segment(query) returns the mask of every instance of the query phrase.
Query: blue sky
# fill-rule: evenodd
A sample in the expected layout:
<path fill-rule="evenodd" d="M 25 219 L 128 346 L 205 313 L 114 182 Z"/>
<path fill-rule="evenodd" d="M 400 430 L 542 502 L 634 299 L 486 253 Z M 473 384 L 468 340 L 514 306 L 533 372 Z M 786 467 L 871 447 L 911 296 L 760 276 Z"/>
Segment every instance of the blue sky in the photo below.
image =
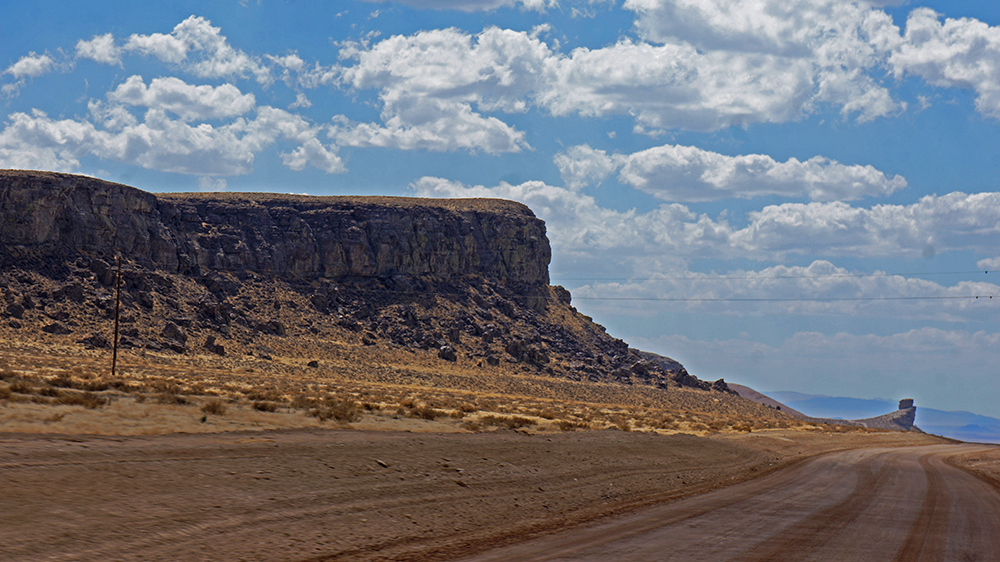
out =
<path fill-rule="evenodd" d="M 172 2 L 168 5 L 128 2 L 42 2 L 5 4 L 0 31 L 0 168 L 44 169 L 86 174 L 152 191 L 212 190 L 451 197 L 484 196 L 522 200 L 546 221 L 553 249 L 552 280 L 572 290 L 575 305 L 634 346 L 675 357 L 702 379 L 724 378 L 756 388 L 868 398 L 914 397 L 919 405 L 1000 416 L 1000 323 L 1000 166 L 1000 5 L 988 1 L 822 0 L 484 0 Z"/>

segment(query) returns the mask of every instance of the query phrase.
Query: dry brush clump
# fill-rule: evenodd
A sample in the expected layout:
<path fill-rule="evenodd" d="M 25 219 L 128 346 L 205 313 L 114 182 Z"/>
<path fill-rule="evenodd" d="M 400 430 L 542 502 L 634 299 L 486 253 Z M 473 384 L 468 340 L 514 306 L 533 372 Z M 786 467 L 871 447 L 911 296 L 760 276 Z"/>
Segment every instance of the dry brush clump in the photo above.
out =
<path fill-rule="evenodd" d="M 324 400 L 315 407 L 311 408 L 308 412 L 310 416 L 315 417 L 320 421 L 326 421 L 332 419 L 339 422 L 346 423 L 357 421 L 359 418 L 359 409 L 358 405 L 354 400 L 345 398 L 345 399 L 331 397 Z"/>
<path fill-rule="evenodd" d="M 97 409 L 109 403 L 107 398 L 88 391 L 81 393 L 63 393 L 55 402 L 62 405 L 77 405 L 82 406 L 88 409 Z"/>
<path fill-rule="evenodd" d="M 590 423 L 579 421 L 581 422 L 575 422 L 568 420 L 560 420 L 557 424 L 558 428 L 562 431 L 574 431 L 578 429 L 585 430 L 591 429 Z"/>
<path fill-rule="evenodd" d="M 478 422 L 484 426 L 493 426 L 504 427 L 511 430 L 529 426 L 537 425 L 536 421 L 532 419 L 516 415 L 508 416 L 501 416 L 488 414 L 479 417 Z"/>
<path fill-rule="evenodd" d="M 201 407 L 201 411 L 208 415 L 223 416 L 227 413 L 227 408 L 224 402 L 219 399 L 211 399 Z"/>
<path fill-rule="evenodd" d="M 254 401 L 252 405 L 253 409 L 260 412 L 274 413 L 278 410 L 278 406 L 275 402 L 267 401 Z"/>

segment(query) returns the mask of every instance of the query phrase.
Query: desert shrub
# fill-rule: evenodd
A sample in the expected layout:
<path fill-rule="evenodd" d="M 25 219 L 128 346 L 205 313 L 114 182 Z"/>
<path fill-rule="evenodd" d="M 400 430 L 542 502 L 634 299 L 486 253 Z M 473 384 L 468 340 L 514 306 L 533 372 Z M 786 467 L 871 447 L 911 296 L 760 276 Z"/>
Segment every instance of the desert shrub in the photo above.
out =
<path fill-rule="evenodd" d="M 552 420 L 557 417 L 557 413 L 550 408 L 546 408 L 537 414 L 541 418 L 548 420 Z"/>
<path fill-rule="evenodd" d="M 297 409 L 307 409 L 312 407 L 316 405 L 317 401 L 313 398 L 304 394 L 300 394 L 293 399 L 291 403 L 291 407 Z"/>
<path fill-rule="evenodd" d="M 0 371 L 0 380 L 9 381 L 17 378 L 18 377 L 17 373 L 9 369 L 5 368 Z"/>
<path fill-rule="evenodd" d="M 60 374 L 48 382 L 52 387 L 66 388 L 75 388 L 73 379 L 68 376 L 64 374 Z"/>
<path fill-rule="evenodd" d="M 258 401 L 263 401 L 280 402 L 284 401 L 280 392 L 275 389 L 270 389 L 266 390 L 253 390 L 246 395 L 249 400 Z"/>
<path fill-rule="evenodd" d="M 697 431 L 706 431 L 710 430 L 710 426 L 700 422 L 690 423 L 690 429 Z"/>
<path fill-rule="evenodd" d="M 149 384 L 150 387 L 163 393 L 170 394 L 178 394 L 182 391 L 179 385 L 170 381 L 164 380 L 157 380 Z"/>
<path fill-rule="evenodd" d="M 9 387 L 5 386 L 4 387 L 0 387 L 0 400 L 4 399 L 8 399 L 11 398 L 12 393 Z"/>
<path fill-rule="evenodd" d="M 478 432 L 482 430 L 482 425 L 476 421 L 468 420 L 463 423 L 461 427 L 469 431 Z"/>
<path fill-rule="evenodd" d="M 608 417 L 608 422 L 613 426 L 623 431 L 627 432 L 632 430 L 632 425 L 631 420 L 628 416 L 620 414 L 616 414 Z"/>
<path fill-rule="evenodd" d="M 707 424 L 710 430 L 715 431 L 720 431 L 728 425 L 726 421 L 722 420 L 713 420 Z"/>
<path fill-rule="evenodd" d="M 201 409 L 202 413 L 219 416 L 222 416 L 226 414 L 226 406 L 220 399 L 213 399 L 204 404 Z"/>
<path fill-rule="evenodd" d="M 22 394 L 30 394 L 34 392 L 34 388 L 31 384 L 26 381 L 22 380 L 16 380 L 9 387 L 11 392 Z"/>
<path fill-rule="evenodd" d="M 457 409 L 461 412 L 466 413 L 472 413 L 478 411 L 478 408 L 472 404 L 464 403 L 459 405 Z"/>
<path fill-rule="evenodd" d="M 255 401 L 252 406 L 254 410 L 272 413 L 277 411 L 278 405 L 273 402 L 267 401 Z"/>
<path fill-rule="evenodd" d="M 532 419 L 519 416 L 505 416 L 485 415 L 480 418 L 479 422 L 483 425 L 505 427 L 509 429 L 515 429 L 536 424 L 536 422 Z"/>
<path fill-rule="evenodd" d="M 185 394 L 197 396 L 201 396 L 205 395 L 205 391 L 204 386 L 198 383 L 190 384 Z"/>
<path fill-rule="evenodd" d="M 38 389 L 37 394 L 41 396 L 52 397 L 58 397 L 63 394 L 56 388 L 50 386 L 46 386 Z"/>
<path fill-rule="evenodd" d="M 184 397 L 172 392 L 164 392 L 157 396 L 157 401 L 159 404 L 170 405 L 185 405 L 190 402 Z"/>
<path fill-rule="evenodd" d="M 313 408 L 309 411 L 309 415 L 317 418 L 321 421 L 332 419 L 342 422 L 353 422 L 358 420 L 358 405 L 352 400 L 326 399 L 322 407 Z"/>
<path fill-rule="evenodd" d="M 450 418 L 457 419 L 461 419 L 465 417 L 466 413 L 460 410 L 455 410 L 448 414 Z"/>
<path fill-rule="evenodd" d="M 433 408 L 429 406 L 424 405 L 416 408 L 411 411 L 410 416 L 432 421 L 439 417 L 446 415 L 444 411 Z"/>
<path fill-rule="evenodd" d="M 103 380 L 98 380 L 94 381 L 89 381 L 81 383 L 78 387 L 79 388 L 90 391 L 103 391 L 107 390 L 111 388 L 111 384 L 107 381 Z"/>
<path fill-rule="evenodd" d="M 590 425 L 585 422 L 575 422 L 568 420 L 561 420 L 558 422 L 558 426 L 561 431 L 574 431 L 577 429 L 589 429 Z"/>
<path fill-rule="evenodd" d="M 56 399 L 56 403 L 66 405 L 77 405 L 82 406 L 88 409 L 96 409 L 105 405 L 108 401 L 107 399 L 91 392 L 84 392 L 82 393 L 66 393 Z"/>

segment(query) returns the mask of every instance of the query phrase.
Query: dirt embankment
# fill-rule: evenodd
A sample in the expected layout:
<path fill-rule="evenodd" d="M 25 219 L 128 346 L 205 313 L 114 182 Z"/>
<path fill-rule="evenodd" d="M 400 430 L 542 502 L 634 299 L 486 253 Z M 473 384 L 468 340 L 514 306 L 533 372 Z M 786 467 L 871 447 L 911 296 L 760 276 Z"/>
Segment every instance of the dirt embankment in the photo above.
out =
<path fill-rule="evenodd" d="M 47 560 L 69 556 L 86 560 L 444 560 L 751 478 L 808 455 L 839 448 L 928 443 L 934 438 L 905 433 L 851 433 L 841 434 L 780 430 L 708 438 L 600 431 L 527 435 L 513 431 L 473 434 L 426 434 L 333 430 L 293 430 L 269 432 L 131 437 L 105 437 L 7 434 L 0 437 L 0 478 L 5 484 L 0 499 L 0 558 L 7 560 Z"/>
<path fill-rule="evenodd" d="M 971 453 L 954 456 L 948 459 L 949 464 L 961 468 L 992 485 L 1000 492 L 1000 446 L 994 445 L 983 445 L 982 449 Z"/>

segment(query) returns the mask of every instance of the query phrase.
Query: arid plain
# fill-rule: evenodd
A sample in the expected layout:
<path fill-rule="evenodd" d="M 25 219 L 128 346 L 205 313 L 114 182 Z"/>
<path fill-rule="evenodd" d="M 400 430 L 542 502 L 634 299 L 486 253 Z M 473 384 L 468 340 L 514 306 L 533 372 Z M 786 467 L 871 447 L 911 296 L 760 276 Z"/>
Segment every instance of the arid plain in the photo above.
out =
<path fill-rule="evenodd" d="M 611 524 L 619 517 L 801 469 L 820 455 L 932 446 L 936 461 L 962 467 L 995 495 L 1000 467 L 998 448 L 960 446 L 930 435 L 806 421 L 737 395 L 723 381 L 703 382 L 670 358 L 642 354 L 576 310 L 569 292 L 548 282 L 549 249 L 544 226 L 525 206 L 503 201 L 182 194 L 156 196 L 125 186 L 65 174 L 7 171 L 0 174 L 0 313 L 0 558 L 14 560 L 450 560 L 506 548 L 584 526 Z M 916 470 L 914 496 L 947 500 L 941 486 L 921 485 L 920 463 Z M 839 486 L 854 489 L 874 483 L 852 468 Z M 868 463 L 887 480 L 896 463 Z M 117 364 L 111 373 L 115 318 L 119 324 Z M 919 523 L 927 500 L 914 507 L 912 528 Z"/>

